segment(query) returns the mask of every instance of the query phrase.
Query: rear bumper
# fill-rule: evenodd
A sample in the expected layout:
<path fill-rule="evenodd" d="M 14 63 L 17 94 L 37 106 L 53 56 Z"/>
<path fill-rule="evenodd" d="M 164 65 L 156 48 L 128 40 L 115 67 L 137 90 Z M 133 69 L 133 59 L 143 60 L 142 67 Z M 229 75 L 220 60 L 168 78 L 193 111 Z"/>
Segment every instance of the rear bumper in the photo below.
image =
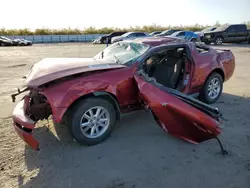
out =
<path fill-rule="evenodd" d="M 27 95 L 23 100 L 18 103 L 13 112 L 12 116 L 14 128 L 16 132 L 23 140 L 23 141 L 33 149 L 35 150 L 39 150 L 39 145 L 38 141 L 34 138 L 32 134 L 32 130 L 34 129 L 35 125 L 36 122 L 29 118 L 25 113 L 28 103 L 29 98 Z"/>

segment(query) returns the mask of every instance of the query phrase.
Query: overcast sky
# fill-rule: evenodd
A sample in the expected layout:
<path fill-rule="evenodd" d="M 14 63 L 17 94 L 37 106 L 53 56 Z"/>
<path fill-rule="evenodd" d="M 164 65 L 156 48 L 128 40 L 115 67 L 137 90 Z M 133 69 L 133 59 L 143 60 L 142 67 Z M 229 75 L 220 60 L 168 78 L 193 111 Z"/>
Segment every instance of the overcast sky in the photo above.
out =
<path fill-rule="evenodd" d="M 32 29 L 44 27 L 53 28 L 64 28 L 68 27 L 75 28 L 83 28 L 91 26 L 98 27 L 123 27 L 139 25 L 150 25 L 154 23 L 165 26 L 170 25 L 188 25 L 196 23 L 206 25 L 206 24 L 210 25 L 215 24 L 217 20 L 221 23 L 241 23 L 244 21 L 250 21 L 250 0 L 147 0 L 149 1 L 143 0 L 0 0 L 1 4 L 0 19 L 0 27 L 11 28 L 30 28 Z"/>

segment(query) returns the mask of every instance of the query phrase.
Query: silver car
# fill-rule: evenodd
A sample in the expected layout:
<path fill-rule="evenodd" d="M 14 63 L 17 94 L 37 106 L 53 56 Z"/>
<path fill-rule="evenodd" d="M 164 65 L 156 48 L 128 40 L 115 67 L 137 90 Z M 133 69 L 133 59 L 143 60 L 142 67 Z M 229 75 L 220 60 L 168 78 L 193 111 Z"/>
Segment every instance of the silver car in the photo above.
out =
<path fill-rule="evenodd" d="M 143 32 L 128 32 L 120 36 L 114 37 L 111 39 L 111 43 L 113 43 L 125 40 L 132 40 L 136 38 L 148 37 L 151 36 L 147 33 Z"/>

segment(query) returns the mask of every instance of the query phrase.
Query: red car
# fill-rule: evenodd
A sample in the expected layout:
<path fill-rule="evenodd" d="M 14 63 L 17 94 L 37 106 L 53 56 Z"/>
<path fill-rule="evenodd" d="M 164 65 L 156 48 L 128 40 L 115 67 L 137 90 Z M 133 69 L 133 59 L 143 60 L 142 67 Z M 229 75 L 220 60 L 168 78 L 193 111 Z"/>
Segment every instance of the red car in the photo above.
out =
<path fill-rule="evenodd" d="M 92 145 L 98 144 L 108 138 L 114 128 L 116 121 L 120 119 L 120 114 L 136 110 L 145 109 L 151 112 L 157 123 L 165 130 L 171 134 L 192 143 L 198 143 L 213 138 L 217 138 L 221 131 L 221 114 L 218 109 L 210 106 L 194 98 L 199 95 L 200 99 L 208 103 L 213 103 L 219 98 L 222 91 L 223 83 L 232 76 L 235 66 L 235 59 L 232 53 L 226 50 L 217 50 L 202 44 L 185 41 L 181 39 L 166 37 L 154 37 L 128 41 L 118 42 L 108 47 L 93 58 L 46 58 L 35 64 L 26 78 L 23 90 L 12 95 L 13 101 L 19 93 L 28 92 L 16 106 L 13 113 L 14 128 L 18 134 L 32 149 L 39 150 L 38 141 L 31 135 L 37 121 L 46 119 L 52 114 L 53 121 L 57 123 L 67 120 L 68 125 L 74 139 L 81 144 Z"/>

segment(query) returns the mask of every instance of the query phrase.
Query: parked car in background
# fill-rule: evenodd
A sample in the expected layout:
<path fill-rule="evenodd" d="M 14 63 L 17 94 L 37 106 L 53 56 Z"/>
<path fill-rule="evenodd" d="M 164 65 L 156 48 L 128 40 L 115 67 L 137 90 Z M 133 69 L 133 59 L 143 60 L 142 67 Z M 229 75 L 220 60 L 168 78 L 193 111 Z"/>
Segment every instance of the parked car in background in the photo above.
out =
<path fill-rule="evenodd" d="M 12 46 L 13 44 L 12 40 L 6 37 L 0 36 L 0 46 Z"/>
<path fill-rule="evenodd" d="M 178 31 L 180 31 L 180 29 L 174 29 L 170 30 L 166 30 L 160 33 L 161 34 L 157 34 L 154 36 L 168 36 Z"/>
<path fill-rule="evenodd" d="M 108 39 L 108 44 L 112 43 L 111 42 L 111 39 L 114 37 L 120 36 L 124 34 L 125 33 L 127 32 L 125 31 L 121 31 L 117 32 L 113 32 L 107 35 L 102 36 L 97 38 L 97 39 L 93 41 L 93 44 L 106 44 L 107 42 Z"/>
<path fill-rule="evenodd" d="M 187 41 L 196 42 L 200 41 L 199 35 L 194 32 L 190 31 L 178 31 L 169 36 L 181 38 L 187 40 Z"/>
<path fill-rule="evenodd" d="M 163 31 L 153 31 L 155 32 L 151 32 L 149 35 L 153 36 L 161 33 Z"/>
<path fill-rule="evenodd" d="M 131 40 L 137 38 L 145 37 L 149 37 L 150 35 L 148 33 L 142 32 L 128 32 L 120 36 L 114 37 L 111 39 L 111 43 L 114 43 L 120 41 L 127 40 Z"/>
<path fill-rule="evenodd" d="M 210 26 L 212 27 L 208 27 L 202 30 L 203 31 L 195 32 L 195 33 L 199 35 L 199 36 L 202 41 L 203 36 L 204 38 L 204 33 L 211 32 L 209 31 L 213 31 L 218 27 L 214 26 Z"/>
<path fill-rule="evenodd" d="M 11 96 L 14 102 L 17 95 L 27 92 L 14 109 L 12 117 L 15 130 L 20 137 L 34 150 L 39 150 L 39 144 L 32 134 L 36 124 L 40 120 L 47 119 L 52 113 L 53 121 L 57 124 L 66 123 L 73 137 L 78 143 L 88 145 L 96 145 L 106 140 L 114 129 L 116 121 L 120 119 L 121 114 L 142 109 L 149 111 L 160 127 L 165 131 L 183 140 L 196 144 L 217 137 L 221 132 L 221 114 L 217 108 L 208 105 L 189 96 L 197 93 L 201 94 L 201 99 L 209 103 L 213 103 L 220 97 L 224 83 L 232 76 L 235 68 L 235 58 L 231 51 L 225 50 L 217 50 L 205 45 L 171 37 L 149 37 L 127 41 L 117 42 L 109 46 L 92 58 L 46 58 L 35 64 L 23 84 L 23 88 Z"/>
<path fill-rule="evenodd" d="M 13 45 L 16 46 L 29 46 L 33 44 L 32 41 L 27 40 L 23 39 L 14 39 L 13 41 Z"/>
<path fill-rule="evenodd" d="M 248 42 L 250 45 L 250 30 L 248 30 L 246 25 L 244 24 L 236 24 L 228 25 L 230 24 L 226 24 L 221 26 L 220 26 L 213 31 L 207 32 L 205 33 L 203 39 L 201 40 L 207 44 L 213 43 L 216 45 L 220 45 L 223 43 Z"/>

